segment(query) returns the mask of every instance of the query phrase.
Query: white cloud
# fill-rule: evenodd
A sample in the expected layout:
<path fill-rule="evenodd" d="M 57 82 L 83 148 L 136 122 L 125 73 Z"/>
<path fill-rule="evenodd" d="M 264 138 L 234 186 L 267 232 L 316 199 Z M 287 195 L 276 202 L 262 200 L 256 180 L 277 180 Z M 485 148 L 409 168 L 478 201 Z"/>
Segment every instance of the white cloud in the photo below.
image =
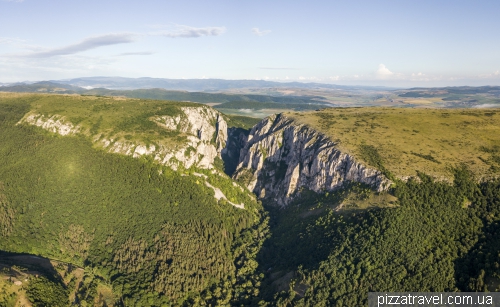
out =
<path fill-rule="evenodd" d="M 263 36 L 268 34 L 272 31 L 270 30 L 259 30 L 259 28 L 253 28 L 251 29 L 252 33 L 253 33 L 258 36 Z"/>
<path fill-rule="evenodd" d="M 376 73 L 377 77 L 381 79 L 387 78 L 395 74 L 389 70 L 384 64 L 379 64 L 379 67 Z"/>
<path fill-rule="evenodd" d="M 154 35 L 158 35 L 166 37 L 175 38 L 195 38 L 205 36 L 218 36 L 226 32 L 226 27 L 207 27 L 199 28 L 182 25 L 175 25 L 174 30 L 164 31 L 151 34 Z"/>
<path fill-rule="evenodd" d="M 46 58 L 63 55 L 68 55 L 77 53 L 104 46 L 126 43 L 130 43 L 135 41 L 135 34 L 127 33 L 120 33 L 116 34 L 109 34 L 91 37 L 87 38 L 82 41 L 78 43 L 58 48 L 18 55 L 18 57 L 35 58 Z"/>

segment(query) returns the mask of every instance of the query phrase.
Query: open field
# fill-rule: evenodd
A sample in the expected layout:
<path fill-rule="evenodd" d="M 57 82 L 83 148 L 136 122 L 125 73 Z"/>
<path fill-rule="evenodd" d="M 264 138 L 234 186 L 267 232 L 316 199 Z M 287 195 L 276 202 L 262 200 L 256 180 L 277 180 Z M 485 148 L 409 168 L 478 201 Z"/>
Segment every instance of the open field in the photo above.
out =
<path fill-rule="evenodd" d="M 417 170 L 441 179 L 452 179 L 448 168 L 464 162 L 478 176 L 484 178 L 494 176 L 500 172 L 500 109 L 420 109 L 371 107 L 369 108 L 334 108 L 311 112 L 286 114 L 300 123 L 306 124 L 322 132 L 338 143 L 342 150 L 354 155 L 366 163 L 379 168 L 376 156 L 378 154 L 384 167 L 397 177 L 415 176 Z"/>

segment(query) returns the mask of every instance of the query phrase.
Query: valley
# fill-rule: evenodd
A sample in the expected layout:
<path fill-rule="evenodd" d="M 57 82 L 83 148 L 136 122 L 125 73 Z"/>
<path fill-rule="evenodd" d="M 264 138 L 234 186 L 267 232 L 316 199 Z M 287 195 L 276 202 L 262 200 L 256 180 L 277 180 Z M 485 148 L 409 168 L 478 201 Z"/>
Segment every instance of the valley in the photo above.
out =
<path fill-rule="evenodd" d="M 233 104 L 235 109 L 246 107 L 231 101 L 213 107 L 198 103 L 84 94 L 22 93 L 0 93 L 0 221 L 1 231 L 0 250 L 14 254 L 0 258 L 2 273 L 0 306 L 19 306 L 19 301 L 36 306 L 258 306 L 365 306 L 368 291 L 497 291 L 500 274 L 498 255 L 500 227 L 500 112 L 493 108 L 434 108 L 382 107 L 330 108 L 286 107 L 263 119 L 221 113 Z M 44 264 L 28 263 L 21 257 L 39 257 Z M 22 276 L 22 288 L 12 280 L 11 276 Z M 254 101 L 246 101 L 261 110 L 268 108 Z M 269 98 L 270 104 L 279 104 L 276 98 Z M 397 95 L 416 96 L 410 91 Z"/>

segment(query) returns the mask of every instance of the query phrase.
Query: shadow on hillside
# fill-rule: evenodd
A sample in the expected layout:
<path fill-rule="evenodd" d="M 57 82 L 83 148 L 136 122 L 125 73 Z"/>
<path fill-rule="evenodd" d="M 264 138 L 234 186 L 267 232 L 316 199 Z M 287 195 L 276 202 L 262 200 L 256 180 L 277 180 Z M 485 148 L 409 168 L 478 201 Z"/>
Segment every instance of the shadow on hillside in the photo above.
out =
<path fill-rule="evenodd" d="M 55 281 L 62 282 L 61 277 L 56 270 L 49 259 L 41 257 L 28 254 L 18 253 L 13 253 L 4 251 L 0 251 L 0 268 L 9 268 L 13 278 L 20 274 L 18 271 L 23 271 L 30 272 L 34 275 L 42 275 L 46 277 L 51 280 Z"/>
<path fill-rule="evenodd" d="M 486 291 L 494 292 L 500 290 L 500 270 L 498 258 L 500 254 L 500 221 L 496 221 L 484 227 L 483 232 L 484 236 L 462 257 L 455 261 L 455 268 L 457 284 L 458 288 L 462 291 L 473 292 L 477 291 L 481 292 Z"/>
<path fill-rule="evenodd" d="M 245 144 L 249 134 L 250 130 L 245 129 L 241 128 L 232 127 L 228 129 L 228 137 L 225 149 L 222 153 L 222 159 L 224 162 L 224 172 L 231 177 L 234 173 L 237 167 L 241 149 L 243 148 Z"/>

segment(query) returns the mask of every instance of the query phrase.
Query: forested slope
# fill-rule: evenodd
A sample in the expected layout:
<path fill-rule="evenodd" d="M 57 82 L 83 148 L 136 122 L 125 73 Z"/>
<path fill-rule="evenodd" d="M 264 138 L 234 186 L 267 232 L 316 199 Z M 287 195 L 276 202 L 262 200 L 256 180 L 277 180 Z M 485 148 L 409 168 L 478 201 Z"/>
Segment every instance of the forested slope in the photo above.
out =
<path fill-rule="evenodd" d="M 330 189 L 325 185 L 310 190 L 305 185 L 293 193 L 289 203 L 280 208 L 272 198 L 264 199 L 265 205 L 271 212 L 271 238 L 266 241 L 259 257 L 262 271 L 267 273 L 260 293 L 269 306 L 367 306 L 367 292 L 494 291 L 500 291 L 500 246 L 499 242 L 500 200 L 500 184 L 498 164 L 498 110 L 420 110 L 362 108 L 358 109 L 334 109 L 302 114 L 294 113 L 284 126 L 270 116 L 269 125 L 262 121 L 261 126 L 271 127 L 270 132 L 261 138 L 257 132 L 260 126 L 252 129 L 254 148 L 277 148 L 260 154 L 255 150 L 248 155 L 260 163 L 241 165 L 257 173 L 257 187 L 261 179 L 267 196 L 269 186 L 265 180 L 278 178 L 279 169 L 266 168 L 266 163 L 289 166 L 291 160 L 299 172 L 281 171 L 296 182 L 311 182 L 302 178 L 311 173 L 311 160 L 317 159 L 313 154 L 302 160 L 287 159 L 292 150 L 302 153 L 317 145 L 313 140 L 322 141 L 326 136 L 341 153 L 347 153 L 357 161 L 375 168 L 393 183 L 386 191 L 376 192 L 373 186 L 347 180 L 340 186 Z M 301 139 L 301 133 L 311 130 L 321 133 L 320 137 L 307 138 L 304 146 L 286 146 L 286 139 L 296 142 Z M 318 173 L 326 182 L 325 169 L 329 164 L 323 159 L 325 167 L 318 168 Z"/>
<path fill-rule="evenodd" d="M 263 299 L 273 306 L 366 306 L 368 291 L 500 291 L 498 228 L 500 201 L 498 157 L 500 118 L 497 110 L 465 110 L 353 108 L 349 109 L 327 109 L 314 112 L 280 114 L 268 117 L 252 129 L 242 153 L 235 177 L 260 196 L 271 214 L 271 238 L 265 243 L 259 258 L 262 271 L 266 273 L 261 290 Z M 387 183 L 374 177 L 391 180 L 381 190 L 379 183 Z"/>
<path fill-rule="evenodd" d="M 63 283 L 69 294 L 75 286 L 86 295 L 76 296 L 78 301 L 84 300 L 91 305 L 98 299 L 100 285 L 111 285 L 114 296 L 114 304 L 129 306 L 191 305 L 199 303 L 224 304 L 231 302 L 249 302 L 257 294 L 252 285 L 260 280 L 254 273 L 256 267 L 255 256 L 266 233 L 266 224 L 261 205 L 250 195 L 219 171 L 196 169 L 174 171 L 146 157 L 140 158 L 108 153 L 94 146 L 87 136 L 61 136 L 33 126 L 16 124 L 37 102 L 38 96 L 21 96 L 0 99 L 0 223 L 2 231 L 0 249 L 15 252 L 24 252 L 65 261 L 84 268 L 88 277 L 82 285 Z M 220 189 L 231 202 L 244 204 L 244 209 L 236 208 L 223 199 L 217 201 L 212 190 L 205 182 Z"/>
<path fill-rule="evenodd" d="M 272 239 L 266 244 L 263 262 L 268 261 L 275 271 L 295 272 L 295 281 L 290 284 L 290 289 L 268 299 L 278 306 L 367 306 L 367 293 L 382 291 L 436 292 L 473 291 L 498 291 L 500 279 L 499 258 L 500 247 L 498 243 L 500 212 L 500 181 L 496 180 L 478 184 L 465 168 L 455 170 L 455 184 L 435 182 L 428 176 L 420 174 L 420 181 L 399 182 L 392 193 L 399 198 L 398 206 L 391 208 L 356 209 L 336 211 L 328 206 L 336 203 L 324 199 L 310 199 L 302 205 L 303 209 L 317 209 L 319 203 L 327 209 L 306 219 L 297 212 L 299 203 L 287 209 Z M 282 261 L 293 252 L 289 262 Z M 297 240 L 293 244 L 289 238 L 295 236 Z M 271 257 L 271 250 L 279 256 Z"/>

